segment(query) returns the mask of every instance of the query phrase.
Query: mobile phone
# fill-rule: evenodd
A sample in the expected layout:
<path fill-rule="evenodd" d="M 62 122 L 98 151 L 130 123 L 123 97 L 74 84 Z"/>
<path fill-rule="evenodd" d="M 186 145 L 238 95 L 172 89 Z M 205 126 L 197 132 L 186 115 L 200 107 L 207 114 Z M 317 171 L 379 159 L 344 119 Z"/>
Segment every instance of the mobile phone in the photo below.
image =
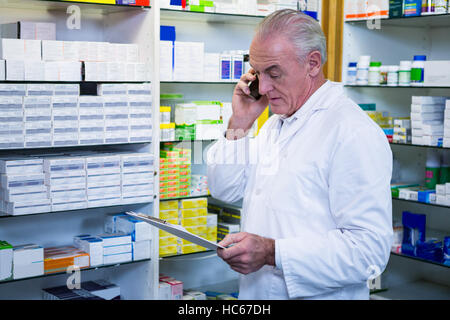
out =
<path fill-rule="evenodd" d="M 259 92 L 259 80 L 257 76 L 255 74 L 256 78 L 254 81 L 253 81 L 249 83 L 250 94 L 255 100 L 259 100 L 261 97 L 260 93 Z"/>

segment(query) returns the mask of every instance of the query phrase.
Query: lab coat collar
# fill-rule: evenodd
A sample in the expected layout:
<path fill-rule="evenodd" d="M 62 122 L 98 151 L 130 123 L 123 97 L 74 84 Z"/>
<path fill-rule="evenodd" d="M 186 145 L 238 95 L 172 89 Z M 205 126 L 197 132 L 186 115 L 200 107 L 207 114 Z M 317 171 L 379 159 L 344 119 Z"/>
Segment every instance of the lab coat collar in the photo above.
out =
<path fill-rule="evenodd" d="M 279 121 L 284 123 L 282 125 L 289 125 L 285 133 L 280 136 L 280 142 L 290 137 L 296 133 L 304 124 L 315 111 L 328 108 L 335 102 L 337 97 L 343 94 L 343 89 L 341 84 L 332 82 L 327 80 L 319 89 L 315 91 L 302 107 L 298 110 L 291 116 L 284 119 L 282 115 L 278 115 Z"/>

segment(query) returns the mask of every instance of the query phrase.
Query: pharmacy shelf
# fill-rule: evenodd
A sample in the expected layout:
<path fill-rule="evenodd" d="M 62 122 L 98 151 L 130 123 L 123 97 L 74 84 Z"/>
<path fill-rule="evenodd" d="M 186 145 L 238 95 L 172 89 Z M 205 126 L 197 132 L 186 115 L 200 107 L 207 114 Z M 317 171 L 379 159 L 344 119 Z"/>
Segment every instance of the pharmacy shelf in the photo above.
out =
<path fill-rule="evenodd" d="M 421 258 L 399 253 L 391 252 L 391 255 L 395 256 L 404 257 L 402 258 L 412 259 L 421 262 L 437 265 L 446 268 L 450 268 L 450 265 L 446 265 L 442 263 L 437 262 Z"/>
<path fill-rule="evenodd" d="M 148 262 L 152 260 L 150 259 L 141 259 L 143 260 L 132 261 L 114 264 L 104 265 L 93 267 L 91 267 L 80 269 L 81 272 L 83 272 L 91 270 L 95 270 L 114 267 L 118 267 L 123 265 L 134 264 L 142 262 Z M 56 275 L 67 274 L 65 271 L 63 272 L 53 273 L 49 274 L 45 274 L 37 276 L 18 279 L 16 279 L 4 280 L 0 281 L 0 284 L 15 282 L 16 282 L 33 279 L 48 277 L 54 276 Z"/>
<path fill-rule="evenodd" d="M 39 213 L 30 214 L 16 215 L 0 215 L 0 219 L 14 218 L 18 218 L 32 216 L 38 216 L 52 214 L 58 214 L 60 213 L 69 214 L 77 212 L 83 212 L 87 214 L 92 214 L 99 209 L 103 209 L 107 208 L 111 211 L 123 212 L 124 211 L 135 211 L 132 209 L 130 209 L 130 206 L 144 206 L 149 204 L 153 202 L 143 202 L 141 203 L 125 204 L 109 206 L 91 207 L 82 209 L 70 210 L 58 211 L 54 211 Z"/>
<path fill-rule="evenodd" d="M 204 195 L 192 196 L 182 197 L 168 198 L 164 199 L 160 199 L 160 201 L 165 201 L 178 200 L 189 199 L 193 199 L 207 197 L 211 197 L 211 195 L 206 194 Z"/>
<path fill-rule="evenodd" d="M 415 147 L 426 148 L 443 149 L 450 149 L 450 148 L 446 147 L 430 146 L 424 145 L 420 145 L 408 143 L 400 143 L 390 142 L 390 145 L 398 146 L 396 145 L 407 147 Z"/>
<path fill-rule="evenodd" d="M 450 208 L 450 206 L 437 204 L 430 203 L 426 203 L 413 200 L 409 200 L 396 198 L 393 197 L 392 199 L 396 201 L 403 202 L 405 202 L 415 204 L 419 204 L 427 206 L 437 207 L 446 208 Z"/>
<path fill-rule="evenodd" d="M 83 13 L 96 13 L 107 14 L 127 11 L 134 10 L 134 11 L 152 8 L 149 6 L 136 6 L 112 4 L 98 3 L 86 1 L 87 2 L 75 1 L 64 1 L 52 0 L 48 1 L 42 0 L 0 0 L 0 7 L 3 8 L 17 9 L 36 10 L 61 11 L 66 11 L 68 6 L 75 5 L 79 6 Z"/>
<path fill-rule="evenodd" d="M 197 142 L 214 142 L 219 140 L 217 139 L 212 139 L 208 140 L 174 140 L 164 141 L 160 141 L 160 143 L 173 143 L 190 142 L 192 143 Z"/>
<path fill-rule="evenodd" d="M 217 252 L 214 250 L 205 250 L 203 251 L 190 253 L 184 254 L 174 254 L 164 255 L 159 257 L 159 260 L 173 259 L 174 261 L 176 258 L 180 258 L 199 259 L 204 258 L 205 253 L 206 254 L 208 255 Z"/>
<path fill-rule="evenodd" d="M 259 21 L 265 18 L 265 16 L 257 15 L 238 14 L 222 13 L 199 12 L 191 11 L 161 8 L 160 10 L 162 19 L 181 20 L 198 22 L 219 23 L 242 24 L 254 24 Z"/>
<path fill-rule="evenodd" d="M 344 87 L 351 88 L 373 88 L 392 89 L 450 89 L 450 87 L 448 86 L 387 86 L 375 85 L 377 86 L 371 85 L 344 85 Z"/>
<path fill-rule="evenodd" d="M 450 299 L 450 287 L 423 280 L 417 281 L 404 283 L 400 285 L 389 287 L 386 291 L 377 293 L 377 299 L 400 300 L 446 300 Z"/>
<path fill-rule="evenodd" d="M 149 141 L 146 141 L 148 142 L 135 142 L 100 144 L 87 144 L 79 145 L 57 146 L 53 146 L 31 147 L 9 148 L 0 148 L 0 154 L 2 153 L 14 151 L 25 150 L 40 150 L 38 151 L 43 152 L 47 151 L 51 153 L 55 151 L 56 150 L 60 151 L 64 151 L 64 148 L 75 149 L 73 148 L 82 149 L 85 147 L 91 148 L 88 150 L 92 150 L 92 147 L 96 147 L 100 148 L 104 147 L 125 146 L 132 145 L 149 144 L 153 142 Z"/>
<path fill-rule="evenodd" d="M 236 85 L 237 83 L 237 81 L 232 81 L 234 82 L 229 81 L 225 82 L 226 81 L 160 81 L 161 84 L 193 84 L 212 85 Z"/>
<path fill-rule="evenodd" d="M 427 15 L 409 17 L 405 17 L 385 18 L 379 19 L 381 23 L 381 27 L 386 26 L 414 27 L 422 28 L 425 27 L 441 27 L 450 26 L 450 14 L 446 13 L 441 14 Z M 368 21 L 372 22 L 374 20 L 359 20 L 355 21 L 345 21 L 349 24 L 364 25 Z"/>

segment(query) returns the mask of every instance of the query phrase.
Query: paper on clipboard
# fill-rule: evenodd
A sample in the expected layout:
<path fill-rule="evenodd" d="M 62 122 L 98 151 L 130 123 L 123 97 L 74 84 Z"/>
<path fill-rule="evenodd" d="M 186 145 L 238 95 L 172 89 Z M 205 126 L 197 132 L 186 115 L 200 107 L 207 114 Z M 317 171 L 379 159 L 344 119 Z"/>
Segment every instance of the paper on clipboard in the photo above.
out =
<path fill-rule="evenodd" d="M 129 215 L 146 222 L 160 229 L 191 242 L 204 247 L 208 249 L 215 250 L 219 248 L 225 249 L 225 247 L 221 246 L 214 242 L 212 242 L 189 232 L 184 227 L 179 225 L 175 225 L 168 223 L 164 220 L 148 216 L 143 214 L 132 212 L 125 212 Z"/>

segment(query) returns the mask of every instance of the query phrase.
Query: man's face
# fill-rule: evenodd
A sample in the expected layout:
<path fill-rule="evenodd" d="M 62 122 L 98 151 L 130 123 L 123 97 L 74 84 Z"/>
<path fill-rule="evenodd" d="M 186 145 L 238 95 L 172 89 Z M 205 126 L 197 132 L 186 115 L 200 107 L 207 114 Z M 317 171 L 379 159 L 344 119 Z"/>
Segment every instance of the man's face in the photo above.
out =
<path fill-rule="evenodd" d="M 266 95 L 273 113 L 282 115 L 291 116 L 304 103 L 311 86 L 311 77 L 308 76 L 307 66 L 300 64 L 293 45 L 284 36 L 274 36 L 270 38 L 262 39 L 255 37 L 250 47 L 250 64 L 255 71 L 259 78 L 259 91 L 261 95 Z"/>

